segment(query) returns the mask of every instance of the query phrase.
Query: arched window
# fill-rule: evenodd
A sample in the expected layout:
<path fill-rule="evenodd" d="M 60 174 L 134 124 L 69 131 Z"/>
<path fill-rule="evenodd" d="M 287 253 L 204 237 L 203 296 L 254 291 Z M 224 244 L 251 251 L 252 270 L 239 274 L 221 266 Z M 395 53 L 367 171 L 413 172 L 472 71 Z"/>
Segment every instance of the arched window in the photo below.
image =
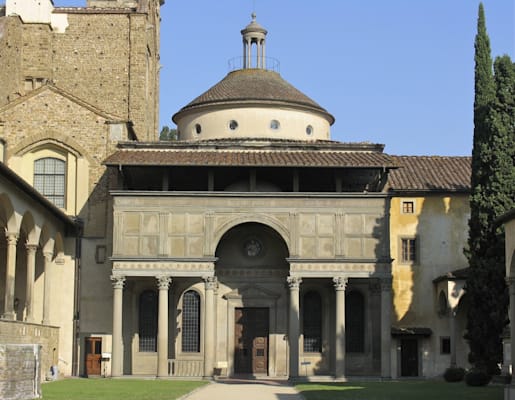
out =
<path fill-rule="evenodd" d="M 304 295 L 303 302 L 303 340 L 304 352 L 321 352 L 322 334 L 322 304 L 320 295 L 314 291 L 309 291 Z"/>
<path fill-rule="evenodd" d="M 34 188 L 38 191 L 58 207 L 65 208 L 65 161 L 55 158 L 49 157 L 39 159 L 34 162 Z"/>
<path fill-rule="evenodd" d="M 183 296 L 182 319 L 182 352 L 200 352 L 200 296 L 196 291 L 190 290 L 185 292 Z"/>
<path fill-rule="evenodd" d="M 157 293 L 151 290 L 147 290 L 140 295 L 139 304 L 139 352 L 157 352 L 157 330 L 158 326 Z"/>
<path fill-rule="evenodd" d="M 351 291 L 346 297 L 345 311 L 346 341 L 346 351 L 351 352 L 360 353 L 364 352 L 365 336 L 365 307 L 364 296 L 360 293 L 356 291 Z"/>

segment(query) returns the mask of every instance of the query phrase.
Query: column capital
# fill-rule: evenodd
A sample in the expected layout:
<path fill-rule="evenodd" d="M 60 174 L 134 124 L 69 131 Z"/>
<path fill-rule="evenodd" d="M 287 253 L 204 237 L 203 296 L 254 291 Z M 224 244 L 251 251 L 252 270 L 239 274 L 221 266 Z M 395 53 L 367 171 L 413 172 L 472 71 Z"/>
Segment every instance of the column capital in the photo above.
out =
<path fill-rule="evenodd" d="M 50 262 L 51 262 L 54 254 L 53 251 L 43 251 L 43 254 L 45 261 Z"/>
<path fill-rule="evenodd" d="M 348 283 L 348 277 L 344 276 L 336 276 L 338 277 L 333 277 L 333 281 L 335 290 L 338 291 L 345 291 Z"/>
<path fill-rule="evenodd" d="M 123 289 L 126 278 L 125 276 L 119 276 L 111 275 L 110 278 L 111 281 L 114 289 Z"/>
<path fill-rule="evenodd" d="M 206 290 L 216 290 L 218 287 L 218 281 L 216 276 L 205 276 L 201 278 L 204 280 Z"/>
<path fill-rule="evenodd" d="M 12 232 L 6 231 L 5 233 L 8 245 L 16 245 L 18 240 L 19 236 L 17 232 Z"/>
<path fill-rule="evenodd" d="M 168 290 L 171 283 L 172 283 L 172 279 L 170 276 L 166 275 L 160 275 L 156 277 L 158 288 L 160 290 Z"/>
<path fill-rule="evenodd" d="M 381 291 L 385 292 L 386 291 L 391 291 L 392 289 L 392 277 L 386 277 L 380 279 L 381 287 Z"/>
<path fill-rule="evenodd" d="M 301 277 L 293 276 L 288 276 L 287 278 L 287 282 L 290 289 L 291 290 L 298 290 L 300 287 L 301 282 L 302 284 L 302 279 Z"/>
<path fill-rule="evenodd" d="M 32 244 L 28 243 L 27 242 L 26 247 L 28 253 L 35 252 L 37 251 L 38 245 L 36 244 Z"/>

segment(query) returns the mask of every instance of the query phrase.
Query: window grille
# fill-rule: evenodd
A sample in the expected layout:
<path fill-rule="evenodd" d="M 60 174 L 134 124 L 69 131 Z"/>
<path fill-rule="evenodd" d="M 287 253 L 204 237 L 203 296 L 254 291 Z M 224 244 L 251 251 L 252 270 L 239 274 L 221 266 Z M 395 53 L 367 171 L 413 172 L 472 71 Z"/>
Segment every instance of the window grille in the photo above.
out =
<path fill-rule="evenodd" d="M 38 191 L 56 206 L 61 208 L 65 208 L 65 162 L 62 160 L 54 158 L 42 158 L 34 162 L 34 188 Z"/>
<path fill-rule="evenodd" d="M 157 297 L 157 293 L 151 290 L 147 290 L 140 295 L 139 310 L 139 352 L 157 352 L 157 336 L 158 320 Z"/>
<path fill-rule="evenodd" d="M 184 293 L 183 299 L 182 322 L 182 352 L 200 352 L 200 297 L 198 293 L 192 290 L 191 290 Z"/>
<path fill-rule="evenodd" d="M 304 352 L 322 352 L 322 304 L 320 295 L 317 292 L 311 291 L 304 294 L 303 305 L 303 340 Z"/>

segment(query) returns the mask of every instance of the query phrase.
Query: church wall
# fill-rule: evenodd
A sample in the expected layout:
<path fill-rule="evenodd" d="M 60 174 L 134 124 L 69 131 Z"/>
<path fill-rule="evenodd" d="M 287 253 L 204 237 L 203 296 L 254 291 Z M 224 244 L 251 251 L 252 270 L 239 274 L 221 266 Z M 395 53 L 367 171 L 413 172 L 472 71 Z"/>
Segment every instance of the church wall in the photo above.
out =
<path fill-rule="evenodd" d="M 440 353 L 440 337 L 450 337 L 450 324 L 448 316 L 439 316 L 437 305 L 438 294 L 433 283 L 434 279 L 451 271 L 467 267 L 468 263 L 463 253 L 464 247 L 467 242 L 469 211 L 467 194 L 435 195 L 430 194 L 425 196 L 401 197 L 392 198 L 390 215 L 391 253 L 393 260 L 392 267 L 393 283 L 392 281 L 394 312 L 392 316 L 392 325 L 402 327 L 420 327 L 431 328 L 433 332 L 430 338 L 420 340 L 421 376 L 440 376 L 450 364 L 450 355 Z M 458 366 L 466 367 L 468 350 L 465 342 L 462 338 L 465 329 L 464 320 L 466 312 L 458 307 L 457 337 L 461 339 L 457 344 Z M 416 260 L 406 262 L 402 262 L 402 239 L 416 239 Z M 413 203 L 414 213 L 407 213 L 402 211 L 402 202 Z"/>
<path fill-rule="evenodd" d="M 283 237 L 288 244 L 291 256 L 306 258 L 328 258 L 338 256 L 347 256 L 353 258 L 372 258 L 385 255 L 383 236 L 387 233 L 384 218 L 385 198 L 300 198 L 272 197 L 240 198 L 236 196 L 213 197 L 201 195 L 197 196 L 157 197 L 115 197 L 115 216 L 113 257 L 121 256 L 134 258 L 162 256 L 193 257 L 214 254 L 217 242 L 226 231 L 239 223 L 251 221 L 271 224 Z"/>
<path fill-rule="evenodd" d="M 6 86 L 0 85 L 0 106 L 40 86 L 48 81 L 108 113 L 133 122 L 135 131 L 140 140 L 157 140 L 158 121 L 159 55 L 158 21 L 159 17 L 159 5 L 151 3 L 148 14 L 122 11 L 114 12 L 98 10 L 94 13 L 73 11 L 66 14 L 58 9 L 52 16 L 67 20 L 66 29 L 53 29 L 49 23 L 22 23 L 18 17 L 0 17 L 0 59 L 4 60 L 7 67 L 0 72 L 0 81 L 5 82 Z"/>
<path fill-rule="evenodd" d="M 9 101 L 18 97 L 21 90 L 21 62 L 23 42 L 22 37 L 21 20 L 17 18 L 0 17 L 0 65 L 3 65 L 0 69 L 0 101 L 0 107 L 4 105 Z"/>

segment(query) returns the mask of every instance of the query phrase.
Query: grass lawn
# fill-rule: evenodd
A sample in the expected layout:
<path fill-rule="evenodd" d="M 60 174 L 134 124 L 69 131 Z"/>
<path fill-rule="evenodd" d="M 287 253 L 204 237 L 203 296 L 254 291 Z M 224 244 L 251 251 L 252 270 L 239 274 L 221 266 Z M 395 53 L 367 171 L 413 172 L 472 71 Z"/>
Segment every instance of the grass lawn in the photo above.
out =
<path fill-rule="evenodd" d="M 174 400 L 198 387 L 208 383 L 204 381 L 186 381 L 164 380 L 119 379 L 102 379 L 66 379 L 54 382 L 50 382 L 42 384 L 43 399 L 48 400 L 154 400 Z"/>
<path fill-rule="evenodd" d="M 463 383 L 449 383 L 442 381 L 393 381 L 391 382 L 362 382 L 332 383 L 309 383 L 296 385 L 297 390 L 301 392 L 306 400 L 454 400 L 458 399 L 477 400 L 503 400 L 503 385 L 491 385 L 484 387 L 470 387 Z"/>

